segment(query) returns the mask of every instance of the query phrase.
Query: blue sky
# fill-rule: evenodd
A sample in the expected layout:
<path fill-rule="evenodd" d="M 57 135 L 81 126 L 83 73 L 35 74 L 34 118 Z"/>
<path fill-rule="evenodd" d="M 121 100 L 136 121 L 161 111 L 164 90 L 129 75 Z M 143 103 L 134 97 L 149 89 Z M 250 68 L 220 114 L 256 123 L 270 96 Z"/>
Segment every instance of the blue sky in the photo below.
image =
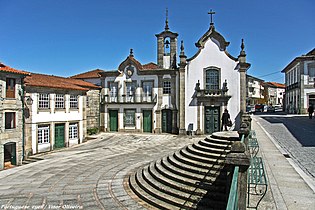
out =
<path fill-rule="evenodd" d="M 214 23 L 217 31 L 223 35 L 230 44 L 227 49 L 230 54 L 237 57 L 240 51 L 241 38 L 244 38 L 247 60 L 253 65 L 247 73 L 268 81 L 283 82 L 284 75 L 280 71 L 294 58 L 308 52 L 315 47 L 315 1 L 311 0 L 215 0 L 117 0 L 113 1 L 105 0 L 0 0 L 0 61 L 17 69 L 40 73 L 64 76 L 69 76 L 98 68 L 106 70 L 115 70 L 124 59 L 128 56 L 130 47 L 134 49 L 135 58 L 143 64 L 156 61 L 156 34 L 164 30 L 165 14 L 165 8 L 168 7 L 170 31 L 179 33 L 178 42 L 184 40 L 186 54 L 189 58 L 196 53 L 197 49 L 194 44 L 209 28 L 210 18 L 207 12 L 211 9 L 215 10 Z"/>

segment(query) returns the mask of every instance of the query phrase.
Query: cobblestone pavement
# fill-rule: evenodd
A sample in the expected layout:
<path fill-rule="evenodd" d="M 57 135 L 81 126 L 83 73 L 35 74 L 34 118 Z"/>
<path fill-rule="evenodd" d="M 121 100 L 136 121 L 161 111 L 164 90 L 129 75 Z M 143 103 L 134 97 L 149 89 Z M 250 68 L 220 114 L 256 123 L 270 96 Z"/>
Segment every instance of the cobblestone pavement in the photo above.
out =
<path fill-rule="evenodd" d="M 314 185 L 315 181 L 315 119 L 309 119 L 308 116 L 298 115 L 262 115 L 258 116 L 254 114 L 253 116 L 260 124 L 276 141 L 279 145 L 289 156 L 310 178 Z"/>
<path fill-rule="evenodd" d="M 122 186 L 123 186 L 126 175 L 132 170 L 160 157 L 167 155 L 189 144 L 204 138 L 204 136 L 189 138 L 170 135 L 157 135 L 109 133 L 103 133 L 95 139 L 71 148 L 66 148 L 61 151 L 38 155 L 36 156 L 44 159 L 33 163 L 8 170 L 0 171 L 0 209 L 142 209 L 144 208 L 131 199 Z"/>

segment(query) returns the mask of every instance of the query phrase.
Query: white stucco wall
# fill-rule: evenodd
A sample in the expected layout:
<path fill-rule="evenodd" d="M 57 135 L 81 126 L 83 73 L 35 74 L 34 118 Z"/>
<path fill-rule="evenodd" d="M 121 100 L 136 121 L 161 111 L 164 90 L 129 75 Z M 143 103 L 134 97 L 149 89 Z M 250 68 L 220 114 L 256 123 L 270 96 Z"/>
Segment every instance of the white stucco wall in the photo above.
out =
<path fill-rule="evenodd" d="M 55 109 L 55 94 L 50 94 L 50 109 L 46 109 L 44 110 L 38 109 L 38 99 L 39 93 L 27 93 L 27 96 L 31 97 L 33 101 L 32 106 L 31 118 L 32 128 L 31 132 L 32 134 L 32 150 L 33 154 L 40 152 L 49 151 L 53 147 L 55 142 L 54 139 L 54 124 L 65 124 L 65 142 L 68 142 L 70 146 L 78 144 L 78 140 L 69 141 L 69 133 L 68 131 L 70 123 L 78 123 L 78 136 L 81 144 L 83 142 L 84 134 L 87 131 L 84 130 L 83 121 L 84 120 L 83 111 L 84 102 L 87 96 L 79 95 L 78 99 L 78 103 L 79 109 L 69 109 L 70 104 L 69 100 L 71 95 L 65 94 L 65 109 L 59 110 Z M 50 140 L 51 144 L 49 143 L 38 144 L 38 149 L 37 146 L 37 135 L 38 125 L 50 125 Z"/>
<path fill-rule="evenodd" d="M 140 95 L 142 88 L 142 81 L 153 81 L 153 84 L 151 100 L 153 100 L 156 96 L 156 102 L 155 104 L 125 103 L 106 103 L 105 107 L 104 122 L 104 128 L 108 130 L 110 125 L 109 122 L 109 111 L 110 109 L 114 110 L 118 110 L 118 129 L 124 129 L 129 130 L 142 129 L 142 123 L 143 119 L 142 114 L 142 110 L 152 110 L 152 122 L 153 120 L 152 128 L 153 131 L 156 127 L 156 118 L 155 111 L 157 110 L 158 98 L 157 96 L 158 92 L 158 77 L 155 75 L 138 75 L 136 70 L 130 78 L 126 78 L 126 74 L 123 73 L 122 75 L 115 77 L 105 77 L 105 87 L 103 91 L 105 95 L 110 95 L 109 87 L 108 82 L 118 82 L 118 95 L 126 94 L 126 83 L 131 82 L 137 82 L 136 86 L 135 93 Z M 136 122 L 136 126 L 132 127 L 124 127 L 124 109 L 136 109 L 136 113 L 135 118 Z"/>
<path fill-rule="evenodd" d="M 237 70 L 234 70 L 238 63 L 231 59 L 226 55 L 224 51 L 220 51 L 219 47 L 211 40 L 208 40 L 198 56 L 189 62 L 186 67 L 186 74 L 185 81 L 186 85 L 185 94 L 185 111 L 186 115 L 185 120 L 185 126 L 187 130 L 189 124 L 192 123 L 195 131 L 197 128 L 197 107 L 190 105 L 196 84 L 199 80 L 201 89 L 205 89 L 204 86 L 205 81 L 204 74 L 204 69 L 211 66 L 216 67 L 221 69 L 220 74 L 220 88 L 222 88 L 223 81 L 227 80 L 228 93 L 227 94 L 232 96 L 228 103 L 227 109 L 228 109 L 231 116 L 232 122 L 239 112 L 240 108 L 240 76 Z M 200 115 L 201 129 L 204 127 L 203 122 L 203 118 L 204 113 L 201 111 Z"/>

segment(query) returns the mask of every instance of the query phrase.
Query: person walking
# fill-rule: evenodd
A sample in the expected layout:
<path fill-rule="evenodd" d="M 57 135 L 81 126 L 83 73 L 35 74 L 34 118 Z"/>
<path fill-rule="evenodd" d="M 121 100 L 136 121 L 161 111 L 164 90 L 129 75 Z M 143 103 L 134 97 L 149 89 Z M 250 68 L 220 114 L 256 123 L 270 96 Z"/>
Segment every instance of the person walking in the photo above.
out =
<path fill-rule="evenodd" d="M 312 104 L 308 107 L 309 119 L 312 119 L 313 111 L 314 113 L 314 108 Z"/>
<path fill-rule="evenodd" d="M 221 130 L 223 130 L 223 126 L 226 132 L 227 130 L 228 125 L 229 127 L 230 121 L 230 114 L 229 114 L 227 109 L 225 109 L 223 114 L 222 117 L 222 126 Z"/>

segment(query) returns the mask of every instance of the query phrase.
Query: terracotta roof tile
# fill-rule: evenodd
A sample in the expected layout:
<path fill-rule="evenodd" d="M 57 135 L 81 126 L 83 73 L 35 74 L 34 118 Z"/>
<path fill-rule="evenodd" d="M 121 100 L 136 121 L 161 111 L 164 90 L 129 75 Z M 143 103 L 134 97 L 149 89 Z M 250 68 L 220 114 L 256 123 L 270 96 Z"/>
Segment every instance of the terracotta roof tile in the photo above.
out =
<path fill-rule="evenodd" d="M 275 82 L 266 82 L 264 83 L 268 86 L 272 86 L 278 88 L 285 88 L 286 87 L 285 84 L 283 84 Z"/>
<path fill-rule="evenodd" d="M 147 64 L 145 64 L 143 65 L 143 69 L 148 70 L 153 70 L 158 69 L 158 65 L 152 62 L 151 62 Z"/>
<path fill-rule="evenodd" d="M 0 71 L 5 72 L 17 74 L 24 75 L 30 75 L 30 73 L 28 72 L 23 71 L 15 69 L 3 64 L 3 63 L 0 62 Z"/>
<path fill-rule="evenodd" d="M 76 79 L 68 78 L 61 77 L 52 75 L 36 74 L 30 74 L 32 75 L 26 77 L 25 80 L 25 85 L 28 86 L 42 87 L 53 88 L 67 89 L 76 90 L 88 91 L 90 89 L 95 89 L 99 88 L 99 87 L 91 83 Z"/>
<path fill-rule="evenodd" d="M 69 78 L 80 79 L 95 78 L 99 78 L 100 76 L 101 75 L 97 74 L 105 71 L 98 69 L 94 69 L 96 70 L 93 70 L 79 74 L 72 76 Z"/>

